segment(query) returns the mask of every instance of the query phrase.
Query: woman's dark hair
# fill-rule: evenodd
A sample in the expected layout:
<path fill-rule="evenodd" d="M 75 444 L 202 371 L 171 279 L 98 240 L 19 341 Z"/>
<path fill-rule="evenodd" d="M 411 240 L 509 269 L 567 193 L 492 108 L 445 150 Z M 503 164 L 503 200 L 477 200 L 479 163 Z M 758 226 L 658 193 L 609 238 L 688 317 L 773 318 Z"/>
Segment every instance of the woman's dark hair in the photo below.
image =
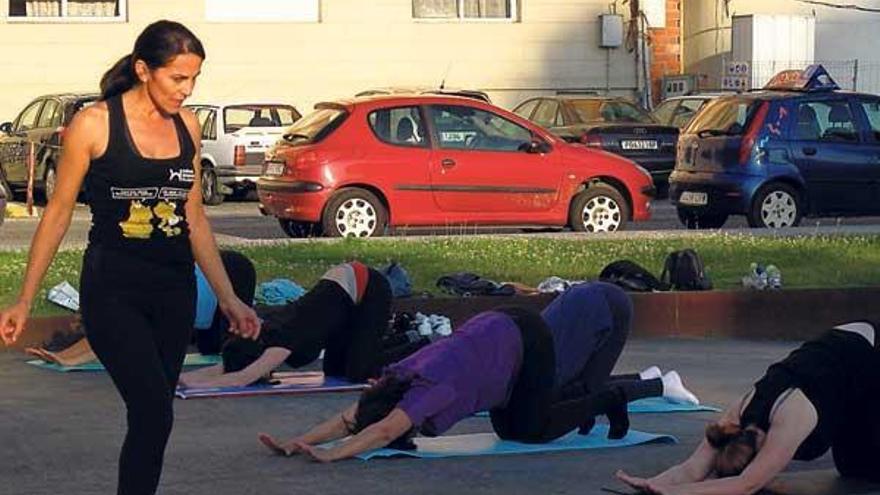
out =
<path fill-rule="evenodd" d="M 379 379 L 375 384 L 363 392 L 359 400 L 355 420 L 350 432 L 356 434 L 371 425 L 384 419 L 398 404 L 411 386 L 411 379 L 405 379 L 392 374 L 388 374 Z M 400 450 L 415 450 L 415 445 L 412 440 L 416 430 L 413 428 L 389 444 L 388 447 Z"/>
<path fill-rule="evenodd" d="M 190 30 L 180 23 L 166 20 L 161 20 L 151 24 L 144 29 L 136 40 L 132 53 L 123 57 L 110 68 L 103 76 L 100 82 L 101 99 L 105 100 L 123 93 L 136 85 L 138 81 L 134 68 L 135 61 L 143 60 L 150 69 L 156 69 L 163 66 L 176 56 L 187 53 L 191 53 L 197 55 L 203 59 L 206 57 L 202 43 Z"/>
<path fill-rule="evenodd" d="M 718 451 L 715 460 L 714 471 L 719 478 L 739 475 L 754 458 L 758 451 L 757 442 L 758 432 L 754 427 L 743 428 L 737 425 L 722 425 L 718 423 L 712 423 L 706 427 L 706 438 L 710 445 Z"/>

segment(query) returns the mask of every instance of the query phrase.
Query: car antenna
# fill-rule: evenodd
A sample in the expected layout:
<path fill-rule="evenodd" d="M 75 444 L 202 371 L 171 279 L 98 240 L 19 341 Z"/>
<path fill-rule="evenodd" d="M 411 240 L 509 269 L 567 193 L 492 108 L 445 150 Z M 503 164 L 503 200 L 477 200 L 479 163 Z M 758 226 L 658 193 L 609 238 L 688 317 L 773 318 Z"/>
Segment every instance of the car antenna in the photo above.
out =
<path fill-rule="evenodd" d="M 440 84 L 439 89 L 441 91 L 445 89 L 445 82 L 448 76 L 452 66 L 453 61 L 450 61 L 447 66 Z"/>

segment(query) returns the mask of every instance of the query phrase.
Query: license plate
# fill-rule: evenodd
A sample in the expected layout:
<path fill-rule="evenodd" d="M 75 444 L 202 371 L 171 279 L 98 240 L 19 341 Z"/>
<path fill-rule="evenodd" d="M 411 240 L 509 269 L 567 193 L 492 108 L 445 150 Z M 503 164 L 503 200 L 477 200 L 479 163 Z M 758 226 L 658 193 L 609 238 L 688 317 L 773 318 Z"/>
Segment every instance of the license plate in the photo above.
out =
<path fill-rule="evenodd" d="M 282 175 L 284 171 L 285 163 L 271 162 L 266 165 L 265 175 L 278 176 Z"/>
<path fill-rule="evenodd" d="M 682 204 L 696 206 L 702 206 L 708 204 L 708 197 L 706 192 L 700 192 L 686 191 L 681 194 L 679 199 L 679 203 Z"/>
<path fill-rule="evenodd" d="M 658 150 L 658 144 L 657 140 L 621 140 L 621 148 L 625 150 Z"/>

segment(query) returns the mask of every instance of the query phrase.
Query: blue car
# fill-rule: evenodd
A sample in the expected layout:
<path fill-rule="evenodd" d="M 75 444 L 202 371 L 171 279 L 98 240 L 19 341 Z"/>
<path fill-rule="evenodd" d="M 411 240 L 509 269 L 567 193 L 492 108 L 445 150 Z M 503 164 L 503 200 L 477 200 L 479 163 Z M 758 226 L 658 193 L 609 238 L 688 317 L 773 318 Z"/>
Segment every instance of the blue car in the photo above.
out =
<path fill-rule="evenodd" d="M 745 215 L 751 227 L 783 228 L 798 225 L 804 216 L 852 216 L 880 214 L 880 114 L 880 96 L 841 91 L 821 66 L 810 66 L 804 71 L 786 71 L 778 75 L 761 91 L 719 98 L 706 105 L 679 137 L 676 166 L 670 178 L 670 199 L 677 209 L 680 220 L 688 228 L 720 228 L 730 215 Z"/>

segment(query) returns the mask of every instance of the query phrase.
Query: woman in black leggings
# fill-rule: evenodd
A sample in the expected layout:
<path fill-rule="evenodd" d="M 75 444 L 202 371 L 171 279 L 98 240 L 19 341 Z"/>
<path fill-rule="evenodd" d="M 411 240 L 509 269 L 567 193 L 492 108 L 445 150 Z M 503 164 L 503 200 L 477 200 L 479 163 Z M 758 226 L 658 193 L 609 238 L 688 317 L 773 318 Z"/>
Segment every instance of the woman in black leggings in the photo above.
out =
<path fill-rule="evenodd" d="M 133 53 L 122 58 L 101 79 L 102 100 L 78 113 L 67 130 L 59 166 L 56 191 L 45 210 L 32 243 L 27 271 L 17 303 L 0 313 L 0 334 L 7 345 L 15 342 L 22 331 L 42 279 L 68 227 L 78 194 L 84 181 L 89 192 L 92 223 L 80 281 L 83 321 L 89 343 L 107 370 L 127 407 L 128 429 L 120 456 L 117 494 L 126 495 L 154 494 L 159 481 L 166 444 L 173 424 L 172 398 L 191 332 L 195 311 L 194 260 L 207 276 L 233 331 L 251 339 L 259 335 L 259 320 L 253 310 L 236 297 L 221 262 L 211 229 L 202 207 L 200 191 L 199 125 L 193 114 L 181 106 L 191 93 L 206 54 L 199 40 L 182 24 L 161 20 L 146 27 L 135 42 Z"/>
<path fill-rule="evenodd" d="M 639 478 L 619 470 L 618 478 L 643 492 L 661 494 L 750 494 L 760 491 L 793 460 L 811 461 L 831 450 L 835 467 L 842 476 L 880 482 L 880 420 L 880 351 L 877 347 L 876 322 L 858 321 L 835 327 L 813 340 L 806 342 L 783 360 L 772 365 L 750 391 L 728 408 L 719 420 L 706 428 L 705 437 L 687 460 L 651 478 Z"/>
<path fill-rule="evenodd" d="M 431 344 L 406 359 L 386 367 L 379 381 L 355 404 L 301 436 L 283 443 L 265 434 L 259 437 L 266 446 L 281 454 L 305 453 L 322 462 L 350 457 L 367 450 L 388 445 L 412 449 L 409 437 L 417 432 L 430 436 L 441 435 L 460 420 L 489 409 L 494 430 L 501 438 L 533 443 L 549 442 L 577 428 L 587 434 L 596 415 L 608 415 L 611 423 L 610 437 L 624 437 L 628 428 L 626 403 L 640 398 L 663 395 L 672 399 L 696 401 L 683 387 L 677 374 L 651 378 L 637 375 L 609 378 L 609 374 L 617 360 L 629 331 L 632 307 L 627 295 L 611 284 L 597 283 L 575 286 L 556 298 L 541 315 L 521 308 L 503 308 L 478 314 L 449 337 Z M 330 449 L 317 449 L 314 445 L 352 435 L 352 439 Z"/>
<path fill-rule="evenodd" d="M 392 293 L 389 283 L 383 274 L 356 261 L 336 266 L 327 271 L 310 291 L 292 303 L 263 312 L 264 321 L 260 337 L 255 340 L 234 337 L 226 341 L 221 352 L 222 364 L 186 373 L 181 377 L 181 386 L 197 387 L 244 386 L 258 381 L 283 364 L 296 368 L 304 366 L 318 359 L 320 352 L 324 348 L 323 370 L 326 375 L 344 378 L 353 382 L 363 382 L 378 375 L 382 366 L 410 354 L 427 343 L 427 339 L 397 342 L 387 339 L 391 314 Z"/>

